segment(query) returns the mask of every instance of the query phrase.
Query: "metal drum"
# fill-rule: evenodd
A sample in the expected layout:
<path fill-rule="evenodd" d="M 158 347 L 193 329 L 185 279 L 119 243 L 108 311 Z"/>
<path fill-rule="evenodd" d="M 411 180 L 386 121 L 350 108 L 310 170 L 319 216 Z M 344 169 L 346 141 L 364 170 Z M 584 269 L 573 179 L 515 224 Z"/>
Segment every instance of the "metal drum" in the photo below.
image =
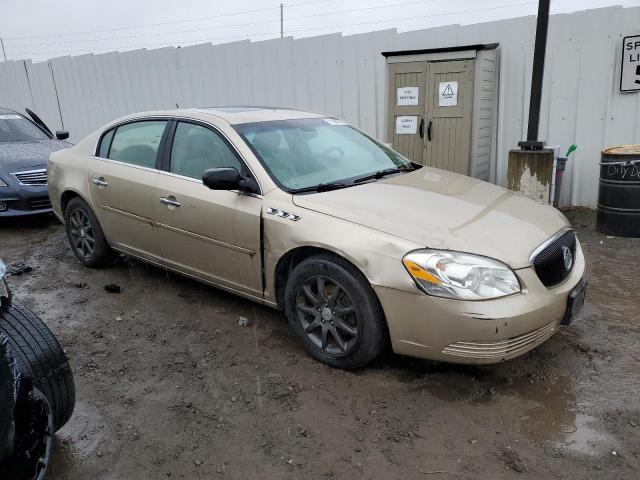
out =
<path fill-rule="evenodd" d="M 640 144 L 635 144 L 603 149 L 600 166 L 600 175 L 596 227 L 597 231 L 609 235 L 625 237 L 640 237 Z"/>

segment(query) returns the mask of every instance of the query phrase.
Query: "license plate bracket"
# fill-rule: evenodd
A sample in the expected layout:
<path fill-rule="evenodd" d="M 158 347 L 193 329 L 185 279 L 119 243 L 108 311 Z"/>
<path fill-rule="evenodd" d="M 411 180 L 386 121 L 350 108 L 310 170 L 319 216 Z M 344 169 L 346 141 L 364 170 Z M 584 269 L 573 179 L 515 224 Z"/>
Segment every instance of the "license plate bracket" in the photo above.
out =
<path fill-rule="evenodd" d="M 563 317 L 560 323 L 562 325 L 569 325 L 582 308 L 585 300 L 587 282 L 583 279 L 571 292 L 568 297 L 567 308 Z"/>

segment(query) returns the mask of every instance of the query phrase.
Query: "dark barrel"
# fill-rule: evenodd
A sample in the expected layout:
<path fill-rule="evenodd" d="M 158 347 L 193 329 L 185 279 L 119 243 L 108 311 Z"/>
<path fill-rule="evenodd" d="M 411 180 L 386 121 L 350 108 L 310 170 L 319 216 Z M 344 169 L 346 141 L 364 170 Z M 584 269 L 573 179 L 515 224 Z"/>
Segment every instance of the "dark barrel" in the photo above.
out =
<path fill-rule="evenodd" d="M 624 237 L 640 237 L 640 144 L 614 147 L 603 150 L 601 158 L 596 227 L 597 231 L 608 235 Z"/>

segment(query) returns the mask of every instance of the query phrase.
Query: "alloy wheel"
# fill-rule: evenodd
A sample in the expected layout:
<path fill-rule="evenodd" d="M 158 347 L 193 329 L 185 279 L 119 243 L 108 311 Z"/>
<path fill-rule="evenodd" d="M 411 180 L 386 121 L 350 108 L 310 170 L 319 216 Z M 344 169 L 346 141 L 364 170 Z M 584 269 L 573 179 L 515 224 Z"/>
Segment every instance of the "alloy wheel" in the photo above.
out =
<path fill-rule="evenodd" d="M 310 341 L 324 352 L 331 355 L 340 356 L 347 354 L 358 341 L 358 320 L 354 303 L 346 290 L 336 281 L 328 277 L 318 275 L 310 277 L 303 282 L 298 288 L 296 302 L 296 314 L 304 332 Z"/>
<path fill-rule="evenodd" d="M 84 259 L 88 259 L 93 255 L 95 248 L 95 235 L 94 228 L 88 215 L 82 210 L 78 208 L 71 212 L 70 219 L 71 224 L 70 233 L 74 247 L 79 255 Z"/>

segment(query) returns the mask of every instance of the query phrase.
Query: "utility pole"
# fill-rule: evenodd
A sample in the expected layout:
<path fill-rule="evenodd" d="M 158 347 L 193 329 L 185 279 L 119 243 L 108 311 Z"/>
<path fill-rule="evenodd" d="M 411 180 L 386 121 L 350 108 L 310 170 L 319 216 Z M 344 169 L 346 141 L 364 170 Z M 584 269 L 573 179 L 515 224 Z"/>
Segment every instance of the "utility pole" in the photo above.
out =
<path fill-rule="evenodd" d="M 546 49 L 549 14 L 550 0 L 539 0 L 536 31 L 531 86 L 527 137 L 525 142 L 520 142 L 519 145 L 523 148 L 537 149 L 542 148 L 542 143 L 538 138 L 541 100 Z"/>
<path fill-rule="evenodd" d="M 0 45 L 1 45 L 4 58 L 5 63 L 7 60 L 6 52 L 5 49 L 2 37 L 0 37 Z"/>
<path fill-rule="evenodd" d="M 283 25 L 284 27 L 283 9 L 283 5 L 281 2 L 280 7 L 280 38 L 283 38 L 284 30 Z"/>
<path fill-rule="evenodd" d="M 529 108 L 528 128 L 526 140 L 517 142 L 519 149 L 509 150 L 507 176 L 507 188 L 521 193 L 542 203 L 553 203 L 555 195 L 555 188 L 552 193 L 550 186 L 555 187 L 556 164 L 555 153 L 553 149 L 544 147 L 545 142 L 538 139 L 543 78 L 549 17 L 550 0 L 539 0 L 534 51 Z M 537 172 L 533 176 L 524 172 Z"/>

